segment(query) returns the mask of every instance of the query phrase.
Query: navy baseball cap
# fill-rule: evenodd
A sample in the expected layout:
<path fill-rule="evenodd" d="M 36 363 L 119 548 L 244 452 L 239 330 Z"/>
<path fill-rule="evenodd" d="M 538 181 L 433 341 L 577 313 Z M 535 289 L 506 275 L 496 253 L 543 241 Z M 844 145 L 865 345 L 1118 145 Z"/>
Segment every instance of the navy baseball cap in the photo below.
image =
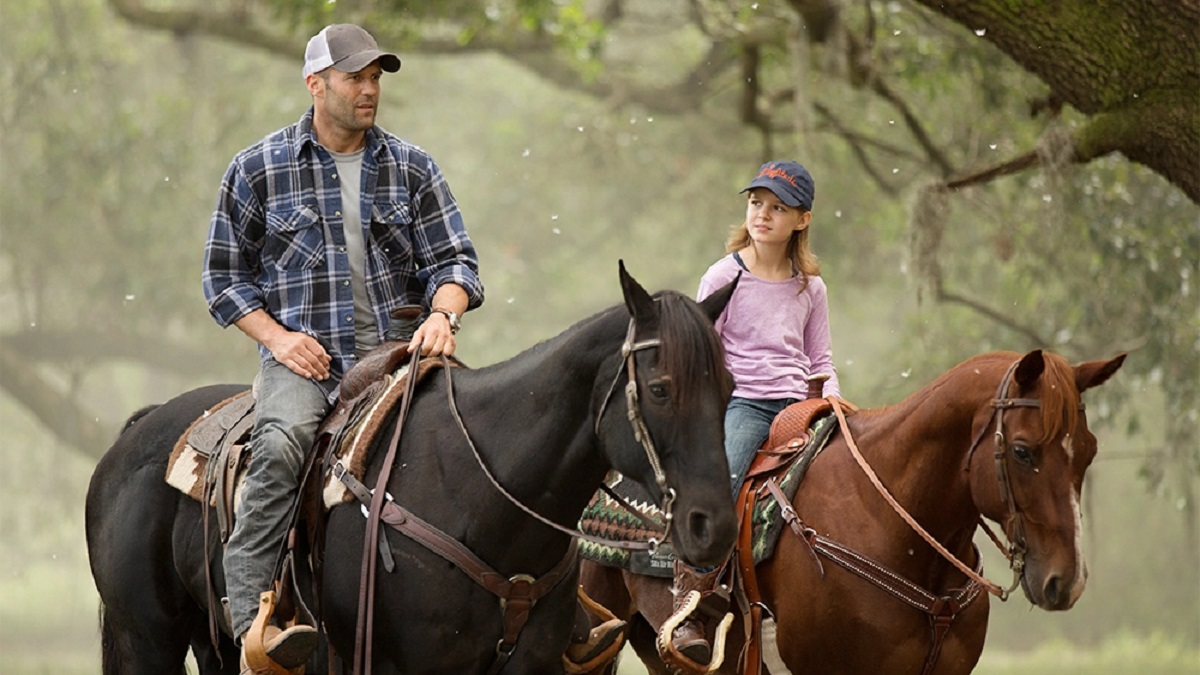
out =
<path fill-rule="evenodd" d="M 813 179 L 807 170 L 799 163 L 788 161 L 774 161 L 763 164 L 757 176 L 741 193 L 760 187 L 768 189 L 787 206 L 802 208 L 807 211 L 811 211 L 815 190 Z"/>

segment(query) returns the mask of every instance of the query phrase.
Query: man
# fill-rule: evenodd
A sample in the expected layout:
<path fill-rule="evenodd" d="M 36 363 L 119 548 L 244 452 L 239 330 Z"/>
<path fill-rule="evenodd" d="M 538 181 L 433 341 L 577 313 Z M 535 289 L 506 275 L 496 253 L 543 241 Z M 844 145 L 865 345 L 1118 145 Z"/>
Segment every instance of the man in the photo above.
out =
<path fill-rule="evenodd" d="M 304 458 L 313 443 L 316 428 L 336 398 L 338 383 L 353 363 L 386 338 L 410 340 L 408 349 L 432 356 L 453 354 L 460 316 L 483 302 L 477 257 L 455 201 L 437 164 L 426 152 L 376 126 L 382 72 L 397 72 L 402 64 L 396 55 L 381 51 L 373 37 L 360 26 L 343 24 L 327 26 L 307 43 L 303 75 L 314 104 L 296 123 L 272 134 L 234 156 L 221 185 L 205 251 L 203 285 L 210 312 L 222 327 L 233 325 L 260 344 L 261 368 L 256 383 L 256 423 L 251 437 L 252 457 L 224 560 L 232 632 L 241 644 L 256 614 L 261 592 L 269 590 Z M 285 669 L 303 664 L 317 644 L 314 628 L 300 626 L 267 632 L 266 654 Z M 391 311 L 414 303 L 429 310 L 415 330 L 390 324 Z"/>
<path fill-rule="evenodd" d="M 382 73 L 399 71 L 399 57 L 381 50 L 369 32 L 352 24 L 328 25 L 307 43 L 303 74 L 314 105 L 297 121 L 235 155 L 223 179 L 206 246 L 202 283 L 210 312 L 222 327 L 233 325 L 260 344 L 261 368 L 256 383 L 256 424 L 251 438 L 252 454 L 224 563 L 232 632 L 242 646 L 242 674 L 253 672 L 246 663 L 244 638 L 256 615 L 260 594 L 271 586 L 304 458 L 349 366 L 386 338 L 409 340 L 408 349 L 430 356 L 453 354 L 461 315 L 484 301 L 477 257 L 454 199 L 436 162 L 424 151 L 375 125 Z M 284 669 L 302 665 L 317 646 L 317 634 L 311 626 L 297 626 L 284 630 L 267 628 L 265 654 Z M 623 635 L 625 622 L 614 619 L 590 630 L 584 618 L 566 658 L 584 664 L 611 650 Z M 416 329 L 390 320 L 392 310 L 417 303 L 429 310 Z"/>

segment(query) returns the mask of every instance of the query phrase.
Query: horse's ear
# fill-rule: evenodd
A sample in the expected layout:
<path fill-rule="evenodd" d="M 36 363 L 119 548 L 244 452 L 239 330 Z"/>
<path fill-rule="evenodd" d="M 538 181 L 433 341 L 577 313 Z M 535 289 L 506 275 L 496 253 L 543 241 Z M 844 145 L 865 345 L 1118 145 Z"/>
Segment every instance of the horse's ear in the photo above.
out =
<path fill-rule="evenodd" d="M 1108 361 L 1097 361 L 1082 363 L 1074 368 L 1077 388 L 1081 393 L 1087 389 L 1101 385 L 1109 379 L 1122 365 L 1127 355 L 1126 353 L 1122 353 Z"/>
<path fill-rule="evenodd" d="M 1013 378 L 1022 389 L 1032 389 L 1043 372 L 1045 367 L 1044 358 L 1041 349 L 1028 352 L 1020 361 L 1013 374 Z"/>
<path fill-rule="evenodd" d="M 736 277 L 725 286 L 718 289 L 703 300 L 699 304 L 702 309 L 711 321 L 715 322 L 724 310 L 736 287 L 740 279 L 741 271 L 739 271 Z"/>
<path fill-rule="evenodd" d="M 640 324 L 653 319 L 657 316 L 653 299 L 645 289 L 627 272 L 623 260 L 619 260 L 619 274 L 626 306 L 636 322 Z"/>

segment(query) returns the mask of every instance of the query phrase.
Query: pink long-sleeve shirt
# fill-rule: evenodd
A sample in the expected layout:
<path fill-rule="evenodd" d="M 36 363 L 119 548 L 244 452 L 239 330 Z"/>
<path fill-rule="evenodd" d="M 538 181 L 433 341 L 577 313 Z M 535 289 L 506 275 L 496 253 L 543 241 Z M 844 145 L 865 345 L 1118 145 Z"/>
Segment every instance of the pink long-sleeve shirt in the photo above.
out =
<path fill-rule="evenodd" d="M 755 277 L 739 265 L 731 253 L 715 262 L 702 277 L 697 296 L 701 300 L 742 273 L 738 286 L 724 311 L 715 324 L 726 353 L 726 364 L 735 380 L 734 396 L 752 399 L 805 398 L 809 375 L 829 374 L 830 378 L 824 385 L 824 395 L 840 395 L 840 388 L 832 358 L 826 287 L 820 276 L 809 276 L 806 290 L 799 292 L 800 279 L 796 277 L 783 281 L 769 281 Z"/>

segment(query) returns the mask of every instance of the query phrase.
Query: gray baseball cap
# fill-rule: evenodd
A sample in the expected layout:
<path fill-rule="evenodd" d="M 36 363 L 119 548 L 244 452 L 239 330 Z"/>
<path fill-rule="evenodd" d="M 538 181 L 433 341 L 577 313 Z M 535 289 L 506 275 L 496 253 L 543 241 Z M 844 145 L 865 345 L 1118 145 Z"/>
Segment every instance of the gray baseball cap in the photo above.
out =
<path fill-rule="evenodd" d="M 341 71 L 352 73 L 361 70 L 377 59 L 382 69 L 388 72 L 397 72 L 401 66 L 400 59 L 394 54 L 380 50 L 375 39 L 362 27 L 352 24 L 334 24 L 327 26 L 309 40 L 306 49 L 303 76 L 318 72 L 332 66 Z"/>

